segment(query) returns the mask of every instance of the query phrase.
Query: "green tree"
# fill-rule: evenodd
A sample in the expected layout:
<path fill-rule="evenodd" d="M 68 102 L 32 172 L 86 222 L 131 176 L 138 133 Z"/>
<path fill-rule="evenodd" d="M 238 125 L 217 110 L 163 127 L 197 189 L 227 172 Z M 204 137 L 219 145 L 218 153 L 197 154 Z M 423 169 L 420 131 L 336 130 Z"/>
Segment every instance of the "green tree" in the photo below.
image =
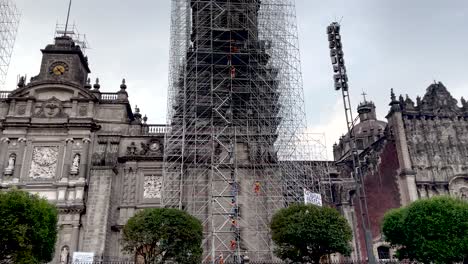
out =
<path fill-rule="evenodd" d="M 202 251 L 201 245 L 202 239 L 202 226 L 200 221 L 186 212 L 178 209 L 162 208 L 146 209 L 139 212 L 131 218 L 127 222 L 123 229 L 123 244 L 124 250 L 135 255 L 137 258 L 141 259 L 146 263 L 164 263 L 173 261 L 177 263 L 191 264 L 200 263 Z"/>
<path fill-rule="evenodd" d="M 271 223 L 272 238 L 277 247 L 275 253 L 278 257 L 285 261 L 296 263 L 319 263 L 322 256 L 334 253 L 350 254 L 352 250 L 350 243 L 352 239 L 352 231 L 345 218 L 340 215 L 339 212 L 334 209 L 326 207 L 320 207 L 313 205 L 293 205 L 289 207 L 279 210 L 273 217 Z"/>
<path fill-rule="evenodd" d="M 468 203 L 461 200 L 448 197 L 439 197 L 428 199 L 424 199 L 416 201 L 406 207 L 391 210 L 384 216 L 382 228 L 385 240 L 397 249 L 397 257 L 400 259 L 407 259 L 414 260 L 425 263 L 451 263 L 463 261 L 464 258 L 468 258 Z"/>
<path fill-rule="evenodd" d="M 57 234 L 57 209 L 46 200 L 30 193 L 15 189 L 7 191 L 0 192 L 0 263 L 42 263 L 52 261 L 54 250 Z"/>

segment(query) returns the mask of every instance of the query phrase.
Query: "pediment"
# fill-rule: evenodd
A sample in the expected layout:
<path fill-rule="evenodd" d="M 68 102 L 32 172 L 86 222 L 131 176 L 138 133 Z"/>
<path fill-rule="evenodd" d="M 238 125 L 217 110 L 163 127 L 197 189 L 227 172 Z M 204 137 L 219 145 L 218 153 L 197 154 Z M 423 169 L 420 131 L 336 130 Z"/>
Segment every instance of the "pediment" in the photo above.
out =
<path fill-rule="evenodd" d="M 9 97 L 20 98 L 29 98 L 33 97 L 37 100 L 48 100 L 52 98 L 55 98 L 61 101 L 69 101 L 72 99 L 97 100 L 96 96 L 89 90 L 72 85 L 56 84 L 41 84 L 39 85 L 29 85 L 23 88 L 15 90 L 11 93 Z"/>

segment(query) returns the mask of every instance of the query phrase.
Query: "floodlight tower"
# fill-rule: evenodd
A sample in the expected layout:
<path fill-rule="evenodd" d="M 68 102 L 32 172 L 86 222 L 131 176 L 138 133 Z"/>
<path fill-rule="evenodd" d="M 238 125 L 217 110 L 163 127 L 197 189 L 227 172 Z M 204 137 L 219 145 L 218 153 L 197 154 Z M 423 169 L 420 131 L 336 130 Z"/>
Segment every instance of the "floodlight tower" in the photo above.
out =
<path fill-rule="evenodd" d="M 359 202 L 359 207 L 361 215 L 361 220 L 365 236 L 365 241 L 368 260 L 369 264 L 375 264 L 376 262 L 373 250 L 372 241 L 371 226 L 368 211 L 365 187 L 363 183 L 363 177 L 361 169 L 361 166 L 354 133 L 354 122 L 349 94 L 348 78 L 345 65 L 340 32 L 340 24 L 337 22 L 333 22 L 327 27 L 327 31 L 329 43 L 330 53 L 334 74 L 334 82 L 335 90 L 341 90 L 344 105 L 347 127 L 350 141 L 349 141 L 351 153 L 353 173 L 353 177 L 356 183 L 356 191 Z"/>
<path fill-rule="evenodd" d="M 0 0 L 0 86 L 4 85 L 7 74 L 14 45 L 18 28 L 20 17 L 19 11 L 13 1 L 9 0 Z"/>

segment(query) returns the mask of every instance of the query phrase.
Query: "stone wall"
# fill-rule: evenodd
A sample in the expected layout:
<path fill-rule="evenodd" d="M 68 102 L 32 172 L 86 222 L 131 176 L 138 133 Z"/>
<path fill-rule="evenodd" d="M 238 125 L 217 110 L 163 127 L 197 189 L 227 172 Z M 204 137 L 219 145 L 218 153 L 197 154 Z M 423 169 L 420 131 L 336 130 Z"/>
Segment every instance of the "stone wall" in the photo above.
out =
<path fill-rule="evenodd" d="M 92 168 L 89 179 L 88 192 L 86 204 L 87 205 L 86 214 L 82 217 L 86 218 L 86 223 L 83 228 L 84 232 L 83 238 L 81 242 L 80 251 L 93 252 L 98 255 L 103 255 L 106 241 L 106 236 L 110 229 L 108 225 L 108 221 L 110 206 L 110 202 L 112 182 L 113 177 L 115 174 L 112 168 Z"/>
<path fill-rule="evenodd" d="M 368 210 L 370 221 L 372 237 L 374 244 L 382 242 L 381 234 L 382 222 L 385 213 L 391 209 L 400 207 L 400 195 L 398 185 L 399 169 L 399 165 L 394 141 L 385 138 L 380 140 L 374 144 L 373 148 L 363 155 L 363 159 L 367 161 L 363 167 L 364 183 L 367 199 Z M 353 201 L 359 233 L 358 233 L 360 248 L 360 252 L 365 252 L 365 246 L 364 233 L 362 227 L 361 213 L 357 197 L 354 197 Z"/>

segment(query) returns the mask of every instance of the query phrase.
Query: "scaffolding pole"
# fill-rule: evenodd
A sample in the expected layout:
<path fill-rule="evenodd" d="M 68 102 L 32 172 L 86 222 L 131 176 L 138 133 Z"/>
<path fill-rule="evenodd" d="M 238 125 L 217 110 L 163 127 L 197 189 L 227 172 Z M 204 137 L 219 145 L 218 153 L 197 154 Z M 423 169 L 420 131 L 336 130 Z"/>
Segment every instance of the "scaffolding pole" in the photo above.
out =
<path fill-rule="evenodd" d="M 5 83 L 15 42 L 16 37 L 20 19 L 20 14 L 16 6 L 13 1 L 9 0 L 0 0 L 0 88 L 4 88 L 3 87 Z"/>

